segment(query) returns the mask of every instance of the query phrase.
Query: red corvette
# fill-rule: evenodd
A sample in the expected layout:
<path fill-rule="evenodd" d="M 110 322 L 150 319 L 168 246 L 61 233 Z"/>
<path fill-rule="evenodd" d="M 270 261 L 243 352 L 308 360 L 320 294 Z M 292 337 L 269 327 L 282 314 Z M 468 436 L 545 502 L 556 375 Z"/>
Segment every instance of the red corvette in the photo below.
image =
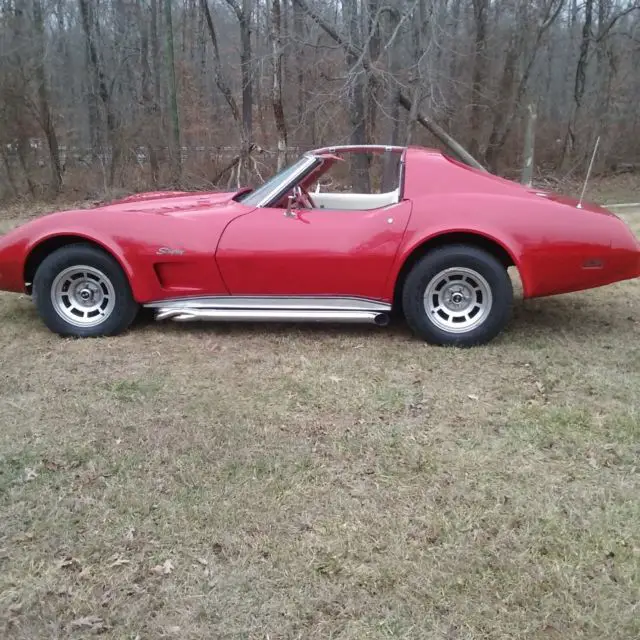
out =
<path fill-rule="evenodd" d="M 513 296 L 507 267 L 516 266 L 527 298 L 582 290 L 640 276 L 640 244 L 624 223 L 606 209 L 522 186 L 470 168 L 435 151 L 411 147 L 328 147 L 310 152 L 254 190 L 244 189 L 234 193 L 156 192 L 136 195 L 90 210 L 65 211 L 38 218 L 0 237 L 0 290 L 30 293 L 45 324 L 53 331 L 66 336 L 114 335 L 128 328 L 141 306 L 154 309 L 158 320 L 239 320 L 359 322 L 385 325 L 392 309 L 400 310 L 416 335 L 436 344 L 474 345 L 488 342 L 507 325 Z M 367 193 L 328 191 L 322 186 L 328 172 L 339 169 L 354 153 L 384 160 L 387 185 Z"/>

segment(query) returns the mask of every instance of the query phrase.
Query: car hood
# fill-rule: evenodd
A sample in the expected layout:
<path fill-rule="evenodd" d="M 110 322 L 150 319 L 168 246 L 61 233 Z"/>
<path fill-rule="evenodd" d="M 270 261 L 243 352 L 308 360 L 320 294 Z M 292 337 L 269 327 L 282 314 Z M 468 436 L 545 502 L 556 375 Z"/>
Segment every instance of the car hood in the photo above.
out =
<path fill-rule="evenodd" d="M 124 198 L 95 206 L 94 210 L 104 212 L 125 212 L 148 213 L 164 215 L 183 215 L 201 210 L 210 210 L 232 203 L 236 197 L 248 191 L 248 188 L 232 192 L 200 192 L 166 191 L 151 192 L 135 194 Z"/>
<path fill-rule="evenodd" d="M 117 229 L 119 223 L 114 227 L 114 220 L 124 217 L 139 218 L 138 229 L 144 229 L 144 218 L 150 216 L 162 216 L 170 218 L 196 218 L 199 214 L 208 215 L 214 214 L 217 219 L 224 220 L 241 212 L 245 213 L 249 210 L 240 203 L 234 201 L 235 197 L 249 190 L 245 189 L 234 192 L 156 192 L 142 193 L 106 203 L 100 203 L 88 208 L 61 210 L 37 217 L 18 226 L 4 234 L 0 234 L 0 251 L 3 246 L 17 242 L 26 242 L 41 235 L 51 234 L 88 232 L 108 225 Z"/>

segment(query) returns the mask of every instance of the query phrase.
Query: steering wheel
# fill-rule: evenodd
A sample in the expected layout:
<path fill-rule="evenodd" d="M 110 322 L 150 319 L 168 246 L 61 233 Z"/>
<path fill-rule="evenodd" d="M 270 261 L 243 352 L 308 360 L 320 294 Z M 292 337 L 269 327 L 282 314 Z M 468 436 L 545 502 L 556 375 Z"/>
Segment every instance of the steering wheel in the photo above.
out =
<path fill-rule="evenodd" d="M 297 205 L 301 208 L 310 209 L 316 208 L 313 201 L 307 190 L 302 187 L 298 185 L 293 188 L 293 195 Z"/>

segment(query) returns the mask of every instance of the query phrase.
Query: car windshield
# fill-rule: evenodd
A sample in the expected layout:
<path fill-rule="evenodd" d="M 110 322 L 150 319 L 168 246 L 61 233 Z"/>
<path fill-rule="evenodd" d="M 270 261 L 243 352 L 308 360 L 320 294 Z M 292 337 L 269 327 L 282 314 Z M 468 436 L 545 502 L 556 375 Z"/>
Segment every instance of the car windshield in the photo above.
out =
<path fill-rule="evenodd" d="M 246 205 L 253 206 L 257 206 L 271 193 L 278 193 L 281 187 L 285 185 L 302 167 L 309 164 L 310 160 L 309 156 L 304 156 L 295 163 L 284 169 L 268 180 L 263 185 L 256 189 L 242 196 L 237 200 Z"/>

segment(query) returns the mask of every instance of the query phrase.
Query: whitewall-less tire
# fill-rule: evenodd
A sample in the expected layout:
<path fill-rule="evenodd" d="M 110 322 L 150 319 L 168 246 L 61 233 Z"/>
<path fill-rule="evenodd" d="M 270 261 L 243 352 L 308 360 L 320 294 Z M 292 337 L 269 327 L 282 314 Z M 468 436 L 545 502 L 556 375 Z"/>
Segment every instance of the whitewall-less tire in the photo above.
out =
<path fill-rule="evenodd" d="M 137 314 L 138 306 L 133 297 L 129 283 L 120 265 L 108 254 L 93 246 L 86 244 L 73 244 L 57 250 L 45 258 L 36 271 L 33 286 L 34 301 L 41 317 L 49 329 L 63 336 L 88 337 L 115 335 L 127 329 Z"/>

